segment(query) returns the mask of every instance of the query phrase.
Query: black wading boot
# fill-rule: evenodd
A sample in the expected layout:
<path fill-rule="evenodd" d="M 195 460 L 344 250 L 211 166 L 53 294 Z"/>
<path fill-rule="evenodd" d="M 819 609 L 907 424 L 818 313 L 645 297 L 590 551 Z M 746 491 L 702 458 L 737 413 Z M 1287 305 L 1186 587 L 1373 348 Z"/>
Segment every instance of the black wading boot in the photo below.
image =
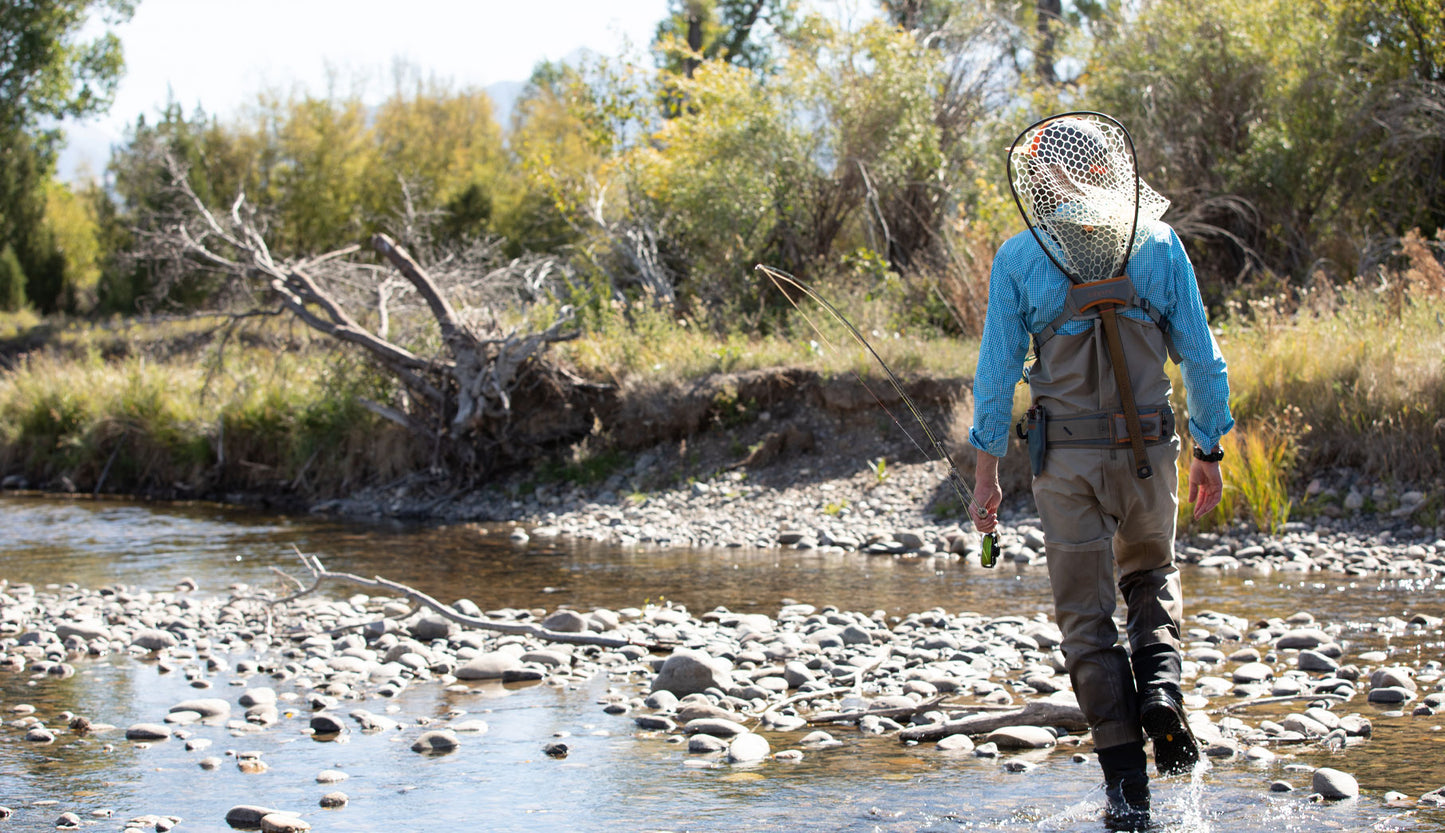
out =
<path fill-rule="evenodd" d="M 1186 714 L 1180 702 L 1167 689 L 1155 688 L 1144 693 L 1141 699 L 1140 720 L 1143 729 L 1153 742 L 1156 770 L 1163 776 L 1192 772 L 1199 759 L 1199 746 L 1189 727 Z"/>
<path fill-rule="evenodd" d="M 1139 769 L 1119 775 L 1105 783 L 1107 804 L 1104 819 L 1106 828 L 1111 831 L 1143 831 L 1148 829 L 1150 824 L 1150 794 L 1148 777 L 1144 769 Z"/>
<path fill-rule="evenodd" d="M 1139 718 L 1144 732 L 1153 741 L 1156 769 L 1161 776 L 1173 775 L 1190 772 L 1199 760 L 1198 744 L 1189 727 L 1179 683 L 1182 659 L 1176 647 L 1165 642 L 1141 647 L 1130 656 L 1140 701 Z"/>
<path fill-rule="evenodd" d="M 1148 829 L 1150 821 L 1150 798 L 1149 781 L 1146 770 L 1147 759 L 1142 741 L 1097 750 L 1099 761 L 1104 772 L 1106 800 L 1104 819 L 1107 829 L 1114 831 L 1140 831 Z"/>

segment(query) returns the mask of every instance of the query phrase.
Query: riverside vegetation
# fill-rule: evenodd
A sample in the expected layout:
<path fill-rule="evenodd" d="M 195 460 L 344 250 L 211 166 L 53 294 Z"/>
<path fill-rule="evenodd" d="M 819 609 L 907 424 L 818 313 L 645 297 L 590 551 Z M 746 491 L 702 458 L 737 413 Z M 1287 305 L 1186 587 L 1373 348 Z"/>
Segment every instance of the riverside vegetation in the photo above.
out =
<path fill-rule="evenodd" d="M 101 325 L 59 321 L 11 337 L 0 392 L 0 468 L 7 487 L 247 501 L 300 507 L 419 479 L 433 497 L 458 494 L 459 484 L 425 474 L 429 450 L 357 402 L 384 394 L 385 379 L 308 331 L 269 323 L 228 336 L 211 319 Z M 1445 325 L 1445 300 L 1427 276 L 1440 266 L 1426 254 L 1412 271 L 1309 296 L 1289 311 L 1272 302 L 1232 308 L 1215 323 L 1230 369 L 1237 430 L 1226 439 L 1226 498 L 1203 529 L 1242 523 L 1277 532 L 1289 519 L 1344 512 L 1347 494 L 1323 491 L 1319 478 L 1346 471 L 1360 479 L 1364 502 L 1347 509 L 1394 512 L 1399 501 L 1376 505 L 1373 485 L 1426 496 L 1408 511 L 1430 528 L 1440 523 L 1445 462 Z M 738 397 L 736 374 L 797 367 L 859 388 L 884 389 L 864 355 L 822 350 L 808 329 L 797 326 L 773 336 L 713 336 L 663 314 L 635 312 L 605 320 L 590 334 L 561 348 L 565 361 L 584 375 L 619 382 L 663 421 L 670 410 L 685 412 L 657 452 L 667 463 L 650 478 L 627 480 L 626 490 L 637 494 L 708 477 L 752 458 L 765 465 L 777 457 L 756 455 L 768 439 L 781 436 L 764 405 Z M 857 306 L 857 318 L 891 366 L 907 377 L 949 379 L 934 416 L 955 433 L 967 427 L 967 381 L 977 342 L 935 335 L 922 338 L 884 329 L 895 312 L 877 301 Z M 506 497 L 551 484 L 590 486 L 630 472 L 641 449 L 624 441 L 627 425 L 602 425 L 578 447 L 553 453 L 487 487 Z M 885 424 L 885 412 L 863 394 L 864 431 L 850 460 L 873 460 L 884 478 L 891 448 L 895 461 L 922 459 L 918 449 L 898 448 L 898 440 L 917 426 Z M 701 403 L 694 401 L 699 379 L 717 379 Z"/>
<path fill-rule="evenodd" d="M 113 27 L 135 12 L 132 0 L 63 0 L 3 11 L 5 29 L 26 34 L 1 56 L 0 137 L 7 159 L 0 203 L 0 421 L 0 476 L 32 488 L 306 504 L 391 487 L 442 500 L 485 483 L 520 493 L 544 481 L 606 481 L 648 448 L 671 446 L 654 476 L 626 484 L 637 492 L 806 449 L 812 414 L 782 412 L 787 369 L 874 377 L 869 358 L 808 327 L 752 268 L 761 262 L 805 278 L 856 320 L 897 372 L 955 387 L 930 403 L 941 423 L 957 430 L 986 300 L 991 253 L 1020 226 L 999 165 L 1001 147 L 1041 113 L 1097 107 L 1134 130 L 1141 176 L 1174 202 L 1166 218 L 1185 240 L 1233 370 L 1239 432 L 1230 438 L 1234 490 L 1213 523 L 1278 528 L 1293 514 L 1330 510 L 1328 492 L 1309 493 L 1314 474 L 1336 468 L 1427 494 L 1421 513 L 1440 511 L 1442 380 L 1439 366 L 1445 153 L 1445 32 L 1432 2 L 1228 0 L 1204 9 L 1184 4 L 1077 4 L 883 0 L 842 21 L 801 0 L 676 0 L 659 24 L 651 53 L 537 66 L 505 120 L 489 96 L 400 64 L 377 105 L 358 77 L 352 93 L 258 90 L 255 108 L 230 119 L 173 105 L 138 117 L 98 182 L 60 183 L 53 164 L 63 136 L 50 122 L 104 111 L 125 67 Z M 738 376 L 781 367 L 768 402 Z M 698 440 L 714 426 L 737 432 L 741 448 Z M 785 417 L 776 431 L 759 428 L 762 414 Z M 512 400 L 551 405 L 519 414 Z"/>

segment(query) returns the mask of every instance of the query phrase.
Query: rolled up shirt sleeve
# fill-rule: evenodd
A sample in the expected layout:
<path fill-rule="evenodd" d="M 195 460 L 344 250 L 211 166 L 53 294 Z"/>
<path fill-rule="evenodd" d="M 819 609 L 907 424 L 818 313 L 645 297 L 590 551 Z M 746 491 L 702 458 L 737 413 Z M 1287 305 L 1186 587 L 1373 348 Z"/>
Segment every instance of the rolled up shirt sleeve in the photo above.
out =
<path fill-rule="evenodd" d="M 1028 352 L 1029 334 L 1022 312 L 1023 306 L 1019 288 L 1011 268 L 1015 246 L 1004 245 L 995 256 L 990 276 L 989 299 L 974 382 L 974 417 L 968 440 L 973 447 L 998 457 L 1003 457 L 1007 450 L 1015 386 L 1021 378 L 1021 370 Z"/>
<path fill-rule="evenodd" d="M 1170 262 L 1174 301 L 1169 317 L 1172 337 L 1181 360 L 1181 369 L 1189 415 L 1189 430 L 1195 442 L 1205 450 L 1212 450 L 1235 425 L 1229 406 L 1229 388 L 1226 362 L 1210 328 L 1194 270 L 1182 245 L 1171 229 Z"/>

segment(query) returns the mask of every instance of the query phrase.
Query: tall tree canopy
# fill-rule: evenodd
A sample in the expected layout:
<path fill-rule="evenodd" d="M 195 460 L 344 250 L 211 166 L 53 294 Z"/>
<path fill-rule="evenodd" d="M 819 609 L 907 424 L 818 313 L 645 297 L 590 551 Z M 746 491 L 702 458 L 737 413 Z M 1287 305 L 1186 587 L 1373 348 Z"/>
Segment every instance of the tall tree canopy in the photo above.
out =
<path fill-rule="evenodd" d="M 94 14 L 111 24 L 125 21 L 133 14 L 135 0 L 29 0 L 0 4 L 0 125 L 9 128 L 29 128 L 41 117 L 81 116 L 101 111 L 111 102 L 123 65 L 120 41 L 113 32 L 107 31 L 89 42 L 77 39 L 81 29 Z"/>
<path fill-rule="evenodd" d="M 80 38 L 83 27 L 94 18 L 113 25 L 131 17 L 135 0 L 8 0 L 0 5 L 0 252 L 9 251 L 8 266 L 0 276 L 0 295 L 12 302 L 24 295 L 44 312 L 76 307 L 83 282 L 93 284 L 92 263 L 81 263 L 76 252 L 63 243 L 86 238 L 86 231 L 71 227 L 76 215 L 69 199 L 56 194 L 52 182 L 56 150 L 62 135 L 56 126 L 60 119 L 102 112 L 111 102 L 123 65 L 119 38 L 109 29 L 90 41 Z M 47 222 L 47 207 L 57 214 Z"/>

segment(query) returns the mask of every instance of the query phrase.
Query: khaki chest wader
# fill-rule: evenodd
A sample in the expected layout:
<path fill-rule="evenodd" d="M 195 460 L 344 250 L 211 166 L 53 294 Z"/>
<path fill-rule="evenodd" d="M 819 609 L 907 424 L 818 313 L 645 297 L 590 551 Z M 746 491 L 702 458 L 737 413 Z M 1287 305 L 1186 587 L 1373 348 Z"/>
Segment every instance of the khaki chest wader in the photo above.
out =
<path fill-rule="evenodd" d="M 1100 748 L 1141 740 L 1136 689 L 1161 684 L 1177 685 L 1182 595 L 1172 554 L 1177 484 L 1174 467 L 1178 447 L 1170 403 L 1171 385 L 1163 367 L 1171 352 L 1166 323 L 1136 292 L 1128 277 L 1072 286 L 1064 311 L 1034 338 L 1037 357 L 1028 374 L 1033 406 L 1019 428 L 1026 430 L 1034 476 L 1034 492 L 1044 529 L 1056 620 L 1065 638 L 1062 647 L 1075 692 Z M 1123 649 L 1113 617 L 1116 605 L 1116 573 L 1127 607 L 1128 653 Z M 1090 328 L 1074 335 L 1057 334 L 1066 321 L 1087 320 Z M 1144 310 L 1152 321 L 1119 314 L 1130 307 Z"/>

